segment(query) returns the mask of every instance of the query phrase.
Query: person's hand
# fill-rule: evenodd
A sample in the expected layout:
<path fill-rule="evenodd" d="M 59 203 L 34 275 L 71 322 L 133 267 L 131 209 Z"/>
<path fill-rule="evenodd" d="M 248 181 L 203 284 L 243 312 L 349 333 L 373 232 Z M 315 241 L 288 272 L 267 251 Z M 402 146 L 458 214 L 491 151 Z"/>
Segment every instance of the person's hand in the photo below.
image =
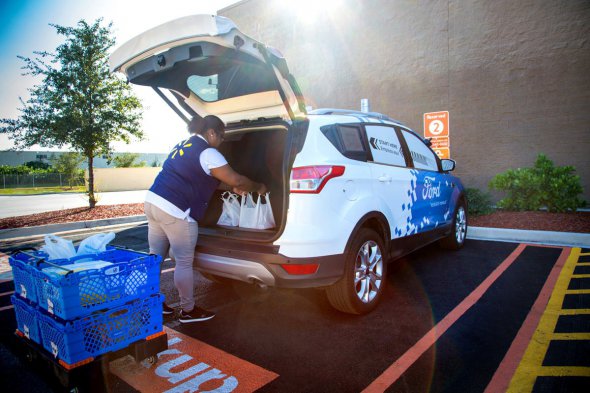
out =
<path fill-rule="evenodd" d="M 238 194 L 243 196 L 243 195 L 247 194 L 247 191 L 245 191 L 236 187 L 234 187 L 233 190 L 234 193 Z"/>
<path fill-rule="evenodd" d="M 268 191 L 268 190 L 265 184 L 261 183 L 260 183 L 261 185 L 257 191 L 259 195 L 263 195 L 267 193 Z"/>

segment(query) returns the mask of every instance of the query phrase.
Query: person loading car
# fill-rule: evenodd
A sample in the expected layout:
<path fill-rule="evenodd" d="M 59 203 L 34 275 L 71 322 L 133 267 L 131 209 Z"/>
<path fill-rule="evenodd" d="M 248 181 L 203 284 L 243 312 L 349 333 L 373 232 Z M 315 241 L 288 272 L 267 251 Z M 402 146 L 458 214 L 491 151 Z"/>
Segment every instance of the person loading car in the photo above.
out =
<path fill-rule="evenodd" d="M 263 195 L 268 191 L 265 184 L 255 182 L 233 170 L 223 156 L 217 149 L 224 141 L 225 125 L 218 117 L 209 115 L 203 118 L 193 117 L 188 126 L 188 131 L 192 134 L 190 138 L 177 144 L 164 162 L 163 167 L 146 195 L 144 208 L 148 221 L 148 238 L 150 253 L 160 255 L 164 259 L 171 250 L 175 260 L 174 283 L 180 295 L 180 309 L 179 322 L 186 323 L 208 320 L 214 317 L 215 313 L 196 306 L 194 294 L 193 259 L 198 236 L 198 221 L 202 219 L 212 195 L 221 182 L 233 188 L 235 193 L 256 192 Z M 163 311 L 165 315 L 172 314 L 174 310 L 164 302 Z"/>

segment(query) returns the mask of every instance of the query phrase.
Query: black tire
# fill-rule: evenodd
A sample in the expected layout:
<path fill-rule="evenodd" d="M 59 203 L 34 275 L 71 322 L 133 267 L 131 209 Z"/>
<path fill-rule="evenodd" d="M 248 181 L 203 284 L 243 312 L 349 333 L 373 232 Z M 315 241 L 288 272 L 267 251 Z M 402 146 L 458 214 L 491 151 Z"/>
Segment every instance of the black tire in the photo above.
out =
<path fill-rule="evenodd" d="M 326 289 L 327 298 L 333 307 L 345 313 L 358 314 L 365 314 L 373 310 L 381 299 L 385 287 L 387 267 L 383 240 L 374 230 L 362 227 L 352 240 L 351 246 L 345 260 L 344 275 L 339 281 Z M 374 260 L 370 265 L 366 264 L 374 258 Z"/>
<path fill-rule="evenodd" d="M 452 225 L 451 233 L 445 238 L 441 239 L 439 243 L 442 248 L 453 250 L 457 250 L 463 247 L 467 235 L 468 223 L 467 210 L 463 201 L 460 201 L 457 206 L 455 210 Z"/>

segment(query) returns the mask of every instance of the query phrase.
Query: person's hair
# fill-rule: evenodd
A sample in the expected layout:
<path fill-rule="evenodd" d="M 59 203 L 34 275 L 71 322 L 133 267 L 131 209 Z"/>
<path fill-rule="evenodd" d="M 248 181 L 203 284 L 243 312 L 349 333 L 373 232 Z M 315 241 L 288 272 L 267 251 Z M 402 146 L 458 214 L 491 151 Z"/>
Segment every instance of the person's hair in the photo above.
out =
<path fill-rule="evenodd" d="M 208 115 L 203 118 L 196 116 L 192 118 L 187 127 L 189 132 L 192 134 L 196 134 L 197 133 L 203 135 L 207 130 L 212 129 L 218 134 L 222 132 L 225 128 L 223 121 L 216 116 L 212 115 Z"/>

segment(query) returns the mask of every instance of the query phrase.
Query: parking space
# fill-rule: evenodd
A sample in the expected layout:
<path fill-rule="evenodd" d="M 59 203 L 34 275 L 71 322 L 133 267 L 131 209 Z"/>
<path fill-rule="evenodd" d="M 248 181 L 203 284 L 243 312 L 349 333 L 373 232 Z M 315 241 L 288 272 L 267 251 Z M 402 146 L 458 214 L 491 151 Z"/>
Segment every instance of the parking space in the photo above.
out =
<path fill-rule="evenodd" d="M 247 284 L 212 283 L 199 276 L 197 300 L 201 306 L 215 310 L 218 316 L 207 322 L 183 325 L 171 318 L 165 320 L 170 346 L 154 366 L 136 364 L 129 358 L 116 359 L 110 363 L 112 391 L 178 392 L 193 391 L 278 392 L 377 391 L 408 392 L 507 391 L 590 391 L 590 369 L 587 356 L 590 339 L 590 250 L 471 240 L 459 252 L 443 251 L 434 244 L 395 262 L 388 274 L 386 291 L 382 303 L 373 313 L 361 317 L 343 314 L 333 309 L 319 290 L 259 290 Z M 115 243 L 139 250 L 147 249 L 145 226 L 118 232 Z M 14 324 L 9 301 L 0 315 L 2 326 L 3 355 L 18 347 L 10 343 Z M 163 267 L 162 290 L 170 295 L 169 301 L 176 302 L 172 281 L 174 265 L 167 261 Z M 14 360 L 6 372 L 30 374 L 20 361 Z M 49 386 L 47 379 L 32 376 L 40 391 Z M 0 290 L 3 300 L 11 290 L 6 281 Z M 14 383 L 14 391 L 30 391 L 29 387 Z"/>
<path fill-rule="evenodd" d="M 590 387 L 587 380 L 590 376 L 590 360 L 587 355 L 590 351 L 590 274 L 586 274 L 590 264 L 585 260 L 590 260 L 590 254 L 575 247 L 570 254 L 558 278 L 547 305 L 534 332 L 523 357 L 509 386 L 508 391 L 573 391 L 578 386 Z"/>

